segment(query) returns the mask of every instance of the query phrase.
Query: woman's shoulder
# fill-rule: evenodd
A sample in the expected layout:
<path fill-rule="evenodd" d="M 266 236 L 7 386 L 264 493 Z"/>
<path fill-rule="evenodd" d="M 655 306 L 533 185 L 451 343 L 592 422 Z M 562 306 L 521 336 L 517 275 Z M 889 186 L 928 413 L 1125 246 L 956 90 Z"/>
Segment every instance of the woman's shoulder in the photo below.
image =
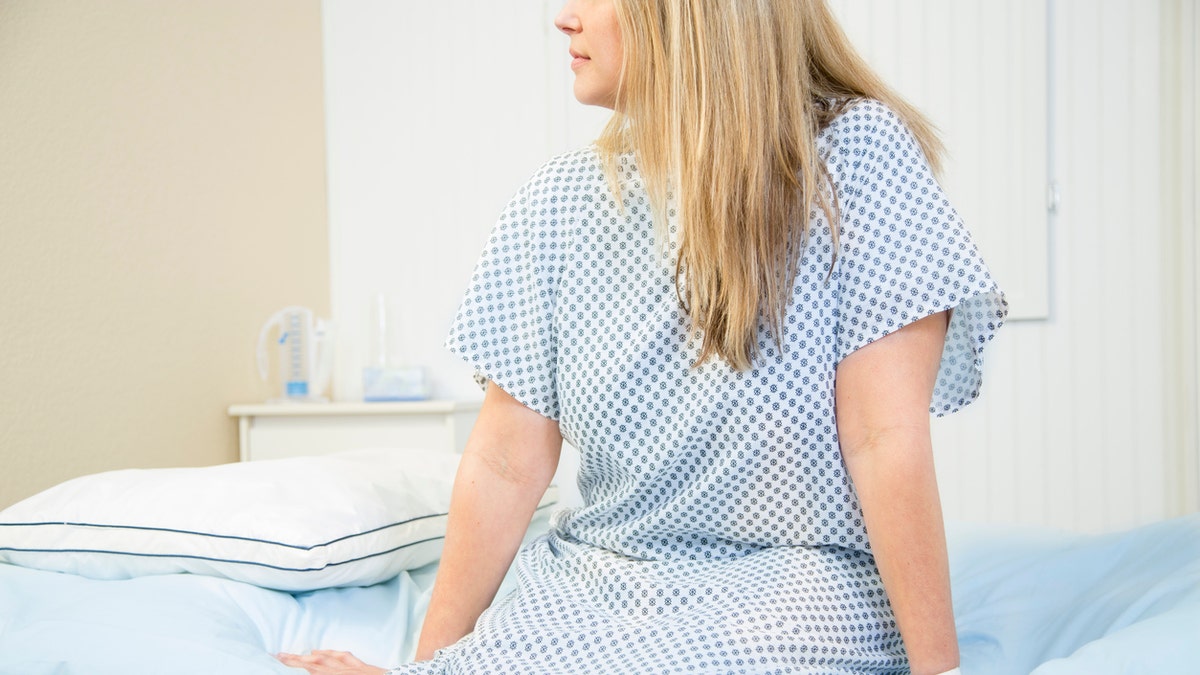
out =
<path fill-rule="evenodd" d="M 527 186 L 535 184 L 551 187 L 569 186 L 596 180 L 603 180 L 603 173 L 597 149 L 593 144 L 553 156 L 539 167 L 527 182 Z"/>
<path fill-rule="evenodd" d="M 876 99 L 866 98 L 859 98 L 846 101 L 828 103 L 836 113 L 822 132 L 822 135 L 843 136 L 850 134 L 862 135 L 883 132 L 894 132 L 905 127 L 900 115 L 884 102 Z"/>
<path fill-rule="evenodd" d="M 523 183 L 514 196 L 510 207 L 533 206 L 546 207 L 555 211 L 595 200 L 599 194 L 607 194 L 608 187 L 601 159 L 595 146 L 591 145 L 556 155 L 545 162 Z"/>
<path fill-rule="evenodd" d="M 820 133 L 818 143 L 834 175 L 846 179 L 872 167 L 877 168 L 898 156 L 919 156 L 919 144 L 901 116 L 890 105 L 875 99 L 859 99 L 844 104 L 840 111 Z"/>
<path fill-rule="evenodd" d="M 605 185 L 602 169 L 594 147 L 589 146 L 556 155 L 537 168 L 516 191 L 501 214 L 498 227 L 506 231 L 516 229 L 531 234 L 544 231 L 556 232 L 562 229 L 567 220 L 567 215 L 594 198 L 597 188 Z"/>

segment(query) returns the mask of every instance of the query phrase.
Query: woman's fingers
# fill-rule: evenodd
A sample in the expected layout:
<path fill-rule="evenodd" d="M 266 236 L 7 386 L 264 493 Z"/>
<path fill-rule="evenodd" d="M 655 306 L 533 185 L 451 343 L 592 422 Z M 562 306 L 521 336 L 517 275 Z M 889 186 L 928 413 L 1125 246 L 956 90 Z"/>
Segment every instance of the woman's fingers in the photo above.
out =
<path fill-rule="evenodd" d="M 280 653 L 275 655 L 275 658 L 286 666 L 304 668 L 307 670 L 307 663 L 303 661 L 301 656 L 288 653 Z"/>
<path fill-rule="evenodd" d="M 312 650 L 308 656 L 316 662 L 332 664 L 345 664 L 362 665 L 362 662 L 356 658 L 349 652 L 333 650 Z"/>
<path fill-rule="evenodd" d="M 314 650 L 308 654 L 300 655 L 281 653 L 276 655 L 277 660 L 290 667 L 304 668 L 312 675 L 376 675 L 384 673 L 384 669 L 368 665 L 348 652 L 333 650 Z"/>

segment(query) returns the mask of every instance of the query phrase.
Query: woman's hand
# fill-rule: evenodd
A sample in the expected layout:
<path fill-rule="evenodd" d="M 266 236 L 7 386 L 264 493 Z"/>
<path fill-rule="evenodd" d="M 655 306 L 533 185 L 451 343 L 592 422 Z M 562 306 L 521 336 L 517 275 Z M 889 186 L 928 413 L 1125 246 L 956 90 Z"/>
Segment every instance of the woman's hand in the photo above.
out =
<path fill-rule="evenodd" d="M 282 653 L 275 655 L 278 660 L 289 667 L 302 668 L 312 675 L 382 675 L 386 673 L 385 669 L 366 664 L 348 652 L 329 650 L 313 650 L 309 655 L 298 655 Z"/>

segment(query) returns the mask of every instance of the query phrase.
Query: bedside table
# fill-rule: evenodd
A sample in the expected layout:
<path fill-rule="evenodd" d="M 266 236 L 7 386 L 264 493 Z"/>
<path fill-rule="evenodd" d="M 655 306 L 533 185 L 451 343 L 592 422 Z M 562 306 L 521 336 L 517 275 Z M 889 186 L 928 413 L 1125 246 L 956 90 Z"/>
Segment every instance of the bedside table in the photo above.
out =
<path fill-rule="evenodd" d="M 363 447 L 403 447 L 455 452 L 461 452 L 480 409 L 481 401 L 417 401 L 376 403 L 310 403 L 235 405 L 229 408 L 228 414 L 239 419 L 240 461 L 316 455 Z"/>

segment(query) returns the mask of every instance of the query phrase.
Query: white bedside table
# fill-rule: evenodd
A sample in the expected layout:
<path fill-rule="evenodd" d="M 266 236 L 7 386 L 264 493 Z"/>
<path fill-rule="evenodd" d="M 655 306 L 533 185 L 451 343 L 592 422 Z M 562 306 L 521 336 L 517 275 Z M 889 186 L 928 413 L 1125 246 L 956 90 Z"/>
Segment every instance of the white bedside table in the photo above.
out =
<path fill-rule="evenodd" d="M 480 409 L 481 401 L 420 401 L 379 403 L 313 403 L 234 405 L 228 409 L 229 415 L 239 418 L 240 460 L 245 461 L 316 455 L 363 447 L 402 447 L 461 452 Z"/>

